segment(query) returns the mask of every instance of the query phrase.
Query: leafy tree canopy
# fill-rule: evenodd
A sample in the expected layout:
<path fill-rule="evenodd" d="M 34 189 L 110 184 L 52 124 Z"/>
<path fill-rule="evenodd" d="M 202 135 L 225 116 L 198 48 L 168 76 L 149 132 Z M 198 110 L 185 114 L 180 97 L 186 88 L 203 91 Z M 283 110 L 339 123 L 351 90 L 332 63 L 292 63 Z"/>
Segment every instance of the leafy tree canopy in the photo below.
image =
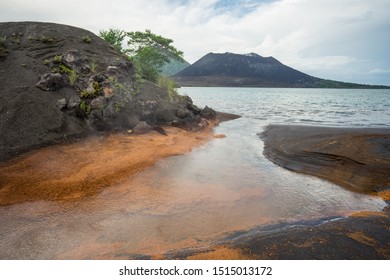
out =
<path fill-rule="evenodd" d="M 102 38 L 107 42 L 111 44 L 114 48 L 120 52 L 124 52 L 123 47 L 122 49 L 123 40 L 124 40 L 126 36 L 126 32 L 122 30 L 116 29 L 111 29 L 107 30 L 102 30 L 99 32 L 99 36 Z"/>
<path fill-rule="evenodd" d="M 172 47 L 173 40 L 154 34 L 149 30 L 145 30 L 145 32 L 135 31 L 137 32 L 127 32 L 115 29 L 111 29 L 107 31 L 100 31 L 100 36 L 109 43 L 114 46 L 117 50 L 122 52 L 128 56 L 136 65 L 136 66 L 143 78 L 156 82 L 160 72 L 161 67 L 171 59 L 175 59 L 180 61 L 184 61 L 183 56 L 183 52 L 178 50 L 173 45 Z M 128 48 L 124 49 L 123 47 L 124 40 L 127 44 Z"/>

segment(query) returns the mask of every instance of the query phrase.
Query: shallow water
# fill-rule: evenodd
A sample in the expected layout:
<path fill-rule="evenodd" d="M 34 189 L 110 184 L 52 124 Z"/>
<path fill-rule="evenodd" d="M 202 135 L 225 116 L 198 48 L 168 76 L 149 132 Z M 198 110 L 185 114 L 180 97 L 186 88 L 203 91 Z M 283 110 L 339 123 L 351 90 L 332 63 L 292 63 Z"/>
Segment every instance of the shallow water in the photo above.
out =
<path fill-rule="evenodd" d="M 235 89 L 225 89 L 232 94 L 227 97 L 224 89 L 180 89 L 191 96 L 196 104 L 207 104 L 221 111 L 243 114 L 242 118 L 221 124 L 215 130 L 216 134 L 225 134 L 226 138 L 214 139 L 191 153 L 162 160 L 147 170 L 129 178 L 122 183 L 105 189 L 94 197 L 76 202 L 29 202 L 0 207 L 0 259 L 37 259 L 64 258 L 68 259 L 131 258 L 140 258 L 144 255 L 158 255 L 170 250 L 208 245 L 236 231 L 251 229 L 263 225 L 308 220 L 344 215 L 363 210 L 378 211 L 386 204 L 379 198 L 352 192 L 314 177 L 293 173 L 274 165 L 262 156 L 263 141 L 256 135 L 269 123 L 289 123 L 288 118 L 294 123 L 314 124 L 320 120 L 326 125 L 336 125 L 341 123 L 342 117 L 324 119 L 315 110 L 321 110 L 310 107 L 311 113 L 305 112 L 301 118 L 291 100 L 285 103 L 281 97 L 274 96 L 272 101 L 264 97 L 246 103 L 240 99 Z M 364 117 L 359 113 L 344 113 L 344 126 L 386 126 L 389 119 L 389 97 L 388 93 L 378 95 L 384 100 L 372 107 Z M 312 102 L 309 97 L 306 101 L 300 96 L 294 102 Z M 282 104 L 280 109 L 273 107 L 274 102 Z M 253 89 L 246 89 L 248 93 L 256 96 Z M 284 109 L 289 103 L 290 113 L 286 113 Z M 299 122 L 299 118 L 312 120 Z M 349 112 L 353 104 L 344 110 Z M 322 97 L 326 101 L 331 97 Z M 314 95 L 319 94 L 312 89 Z"/>

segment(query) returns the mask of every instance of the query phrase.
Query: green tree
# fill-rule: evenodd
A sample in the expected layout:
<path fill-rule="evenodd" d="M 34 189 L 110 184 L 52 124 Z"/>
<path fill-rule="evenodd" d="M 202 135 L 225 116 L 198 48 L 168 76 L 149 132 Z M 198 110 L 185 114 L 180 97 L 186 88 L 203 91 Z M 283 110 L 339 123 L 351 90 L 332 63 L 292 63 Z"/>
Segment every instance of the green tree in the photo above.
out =
<path fill-rule="evenodd" d="M 99 32 L 99 36 L 105 40 L 107 42 L 111 44 L 114 48 L 120 52 L 124 52 L 124 50 L 122 46 L 124 40 L 126 36 L 126 32 L 122 30 L 116 29 L 110 29 L 108 30 L 102 30 Z"/>
<path fill-rule="evenodd" d="M 180 61 L 184 61 L 183 56 L 183 52 L 178 50 L 172 46 L 173 40 L 154 34 L 149 30 L 145 30 L 145 32 L 127 32 L 128 42 L 128 49 L 125 51 L 140 68 L 143 78 L 156 82 L 159 76 L 160 70 L 162 66 L 170 61 L 170 58 L 174 58 Z"/>
<path fill-rule="evenodd" d="M 111 29 L 107 31 L 100 31 L 99 35 L 118 50 L 127 55 L 130 60 L 134 62 L 138 71 L 142 78 L 155 82 L 157 82 L 161 69 L 163 65 L 170 62 L 170 59 L 176 59 L 179 61 L 184 61 L 183 56 L 183 52 L 178 50 L 172 46 L 173 40 L 154 34 L 149 30 L 145 30 L 145 32 L 135 31 L 137 32 L 127 32 L 116 29 Z M 128 48 L 126 50 L 122 47 L 126 39 Z"/>

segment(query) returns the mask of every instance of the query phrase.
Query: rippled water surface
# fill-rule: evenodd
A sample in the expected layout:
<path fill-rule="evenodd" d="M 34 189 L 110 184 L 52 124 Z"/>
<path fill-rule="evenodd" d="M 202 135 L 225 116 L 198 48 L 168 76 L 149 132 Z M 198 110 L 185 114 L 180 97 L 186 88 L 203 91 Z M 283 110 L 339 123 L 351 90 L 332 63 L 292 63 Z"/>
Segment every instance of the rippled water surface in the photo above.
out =
<path fill-rule="evenodd" d="M 203 106 L 207 105 L 221 111 L 239 114 L 248 119 L 257 120 L 252 123 L 259 125 L 266 125 L 272 123 L 323 125 L 357 127 L 363 126 L 376 127 L 390 127 L 390 90 L 339 89 L 286 89 L 264 88 L 181 88 L 180 92 L 191 97 L 195 104 Z"/>
<path fill-rule="evenodd" d="M 246 230 L 268 224 L 316 219 L 348 214 L 360 210 L 381 210 L 386 204 L 376 197 L 354 193 L 314 177 L 297 174 L 276 166 L 262 156 L 263 143 L 257 135 L 267 125 L 273 123 L 299 123 L 316 125 L 385 127 L 390 125 L 390 91 L 340 90 L 267 89 L 199 88 L 183 88 L 179 91 L 193 98 L 195 104 L 208 105 L 218 110 L 243 115 L 240 119 L 223 123 L 215 129 L 215 133 L 227 135 L 222 139 L 214 139 L 191 153 L 162 160 L 156 165 L 118 185 L 111 186 L 95 197 L 71 203 L 61 203 L 40 201 L 17 204 L 0 208 L 0 258 L 130 258 L 161 254 L 170 250 L 199 246 L 206 246 L 235 231 Z"/>

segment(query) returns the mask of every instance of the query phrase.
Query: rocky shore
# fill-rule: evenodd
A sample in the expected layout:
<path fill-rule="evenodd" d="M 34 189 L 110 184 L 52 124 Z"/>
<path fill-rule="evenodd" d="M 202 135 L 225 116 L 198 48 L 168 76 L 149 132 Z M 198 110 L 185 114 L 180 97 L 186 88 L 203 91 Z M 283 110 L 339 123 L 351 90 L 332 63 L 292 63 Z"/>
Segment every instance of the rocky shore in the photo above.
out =
<path fill-rule="evenodd" d="M 213 137 L 213 127 L 222 121 L 233 119 L 239 116 L 219 113 L 208 107 L 198 108 L 189 97 L 173 94 L 149 82 L 140 80 L 135 73 L 134 65 L 103 40 L 88 31 L 74 27 L 48 23 L 21 22 L 0 24 L 0 206 L 11 207 L 23 202 L 55 201 L 60 202 L 78 201 L 96 195 L 106 187 L 114 185 L 152 165 L 162 158 L 185 153 Z M 359 213 L 346 217 L 265 227 L 235 233 L 209 247 L 175 251 L 157 256 L 135 256 L 135 258 L 196 259 L 390 259 L 389 206 L 381 212 Z M 293 126 L 268 126 L 260 136 L 264 141 L 264 155 L 274 163 L 290 170 L 318 177 L 354 191 L 379 196 L 389 204 L 390 198 L 390 129 L 364 129 Z M 224 138 L 223 134 L 213 138 Z"/>
<path fill-rule="evenodd" d="M 15 156 L 38 147 L 67 142 L 71 140 L 83 138 L 94 134 L 132 130 L 139 133 L 157 129 L 162 126 L 173 126 L 190 130 L 198 130 L 206 127 L 209 121 L 215 118 L 217 112 L 207 107 L 202 109 L 193 104 L 191 98 L 171 93 L 149 82 L 140 79 L 136 74 L 134 66 L 130 61 L 102 39 L 87 30 L 59 24 L 32 22 L 9 22 L 0 24 L 0 132 L 0 163 Z"/>

